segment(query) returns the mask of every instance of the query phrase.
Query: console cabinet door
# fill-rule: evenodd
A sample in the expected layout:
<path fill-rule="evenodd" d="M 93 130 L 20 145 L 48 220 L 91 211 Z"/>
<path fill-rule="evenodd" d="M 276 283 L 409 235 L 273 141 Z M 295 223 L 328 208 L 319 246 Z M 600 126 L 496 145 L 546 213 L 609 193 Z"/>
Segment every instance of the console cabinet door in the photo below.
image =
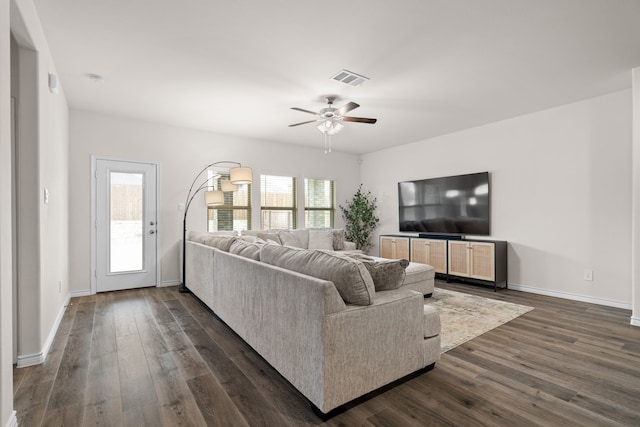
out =
<path fill-rule="evenodd" d="M 409 238 L 402 237 L 384 236 L 380 236 L 380 257 L 384 258 L 393 259 L 409 259 Z"/>
<path fill-rule="evenodd" d="M 447 270 L 447 240 L 435 240 L 419 238 L 411 238 L 411 261 L 430 265 L 434 267 L 436 273 L 446 274 Z"/>
<path fill-rule="evenodd" d="M 449 241 L 449 274 L 452 275 L 490 281 L 495 281 L 495 247 L 494 243 L 486 242 Z"/>
<path fill-rule="evenodd" d="M 468 242 L 460 241 L 448 241 L 449 274 L 464 277 L 469 277 L 470 271 L 469 253 L 470 249 Z"/>
<path fill-rule="evenodd" d="M 495 247 L 493 243 L 470 242 L 470 277 L 483 280 L 491 281 L 495 281 Z"/>

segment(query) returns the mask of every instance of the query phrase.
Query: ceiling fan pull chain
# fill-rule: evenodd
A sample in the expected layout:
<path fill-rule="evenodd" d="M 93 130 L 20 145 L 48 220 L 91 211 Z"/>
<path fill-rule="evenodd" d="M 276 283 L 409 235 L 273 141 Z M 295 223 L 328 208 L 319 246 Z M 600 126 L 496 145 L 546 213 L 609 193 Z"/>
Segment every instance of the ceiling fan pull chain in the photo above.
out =
<path fill-rule="evenodd" d="M 324 146 L 325 144 L 324 150 L 324 154 L 327 154 L 328 152 L 328 142 L 327 140 L 328 136 L 325 132 L 324 134 L 324 138 L 325 142 Z"/>

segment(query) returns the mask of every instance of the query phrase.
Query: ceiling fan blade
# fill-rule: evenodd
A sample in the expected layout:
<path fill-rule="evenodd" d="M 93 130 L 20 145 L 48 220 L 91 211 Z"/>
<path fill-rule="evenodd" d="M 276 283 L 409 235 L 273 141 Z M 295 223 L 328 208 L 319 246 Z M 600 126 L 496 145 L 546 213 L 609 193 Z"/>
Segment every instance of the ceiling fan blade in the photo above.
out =
<path fill-rule="evenodd" d="M 341 118 L 343 121 L 354 122 L 364 123 L 373 124 L 377 122 L 377 119 L 372 118 L 368 118 L 352 117 L 345 116 Z"/>
<path fill-rule="evenodd" d="M 293 127 L 305 124 L 312 123 L 317 121 L 319 120 L 308 120 L 310 121 L 306 121 L 294 124 L 289 125 L 289 127 Z"/>
<path fill-rule="evenodd" d="M 346 104 L 340 108 L 336 111 L 337 114 L 342 116 L 350 111 L 351 111 L 359 107 L 360 105 L 354 102 L 348 102 L 350 103 Z"/>
<path fill-rule="evenodd" d="M 308 110 L 296 107 L 291 107 L 291 109 L 307 113 L 315 115 L 319 115 L 317 114 L 319 113 Z"/>

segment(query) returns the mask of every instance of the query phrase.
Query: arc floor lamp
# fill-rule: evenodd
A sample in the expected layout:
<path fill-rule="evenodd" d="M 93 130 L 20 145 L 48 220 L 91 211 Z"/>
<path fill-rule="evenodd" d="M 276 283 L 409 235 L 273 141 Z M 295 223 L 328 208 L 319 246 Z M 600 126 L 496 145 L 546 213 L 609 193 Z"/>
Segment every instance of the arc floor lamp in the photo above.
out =
<path fill-rule="evenodd" d="M 232 161 L 220 161 L 209 164 L 196 175 L 192 183 L 186 198 L 183 221 L 182 252 L 183 256 L 182 275 L 182 286 L 178 289 L 182 293 L 186 293 L 190 291 L 186 286 L 186 232 L 187 228 L 186 223 L 189 208 L 196 195 L 201 191 L 206 189 L 210 186 L 209 182 L 220 176 L 219 174 L 207 178 L 198 185 L 196 185 L 199 180 L 205 171 L 215 166 L 228 167 L 230 179 L 221 182 L 221 189 L 216 190 L 205 191 L 205 201 L 208 206 L 224 205 L 224 191 L 235 191 L 238 184 L 252 184 L 252 169 L 248 167 L 243 167 L 240 163 Z"/>

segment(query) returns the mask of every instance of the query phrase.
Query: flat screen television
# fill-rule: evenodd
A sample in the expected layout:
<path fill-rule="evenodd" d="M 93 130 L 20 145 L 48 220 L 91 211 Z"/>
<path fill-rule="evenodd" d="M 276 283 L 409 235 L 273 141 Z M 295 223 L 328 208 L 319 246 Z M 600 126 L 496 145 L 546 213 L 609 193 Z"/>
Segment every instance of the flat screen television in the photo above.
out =
<path fill-rule="evenodd" d="M 399 216 L 399 231 L 406 232 L 442 233 L 452 234 L 490 235 L 490 199 L 489 172 L 478 173 L 402 182 L 398 182 Z"/>

